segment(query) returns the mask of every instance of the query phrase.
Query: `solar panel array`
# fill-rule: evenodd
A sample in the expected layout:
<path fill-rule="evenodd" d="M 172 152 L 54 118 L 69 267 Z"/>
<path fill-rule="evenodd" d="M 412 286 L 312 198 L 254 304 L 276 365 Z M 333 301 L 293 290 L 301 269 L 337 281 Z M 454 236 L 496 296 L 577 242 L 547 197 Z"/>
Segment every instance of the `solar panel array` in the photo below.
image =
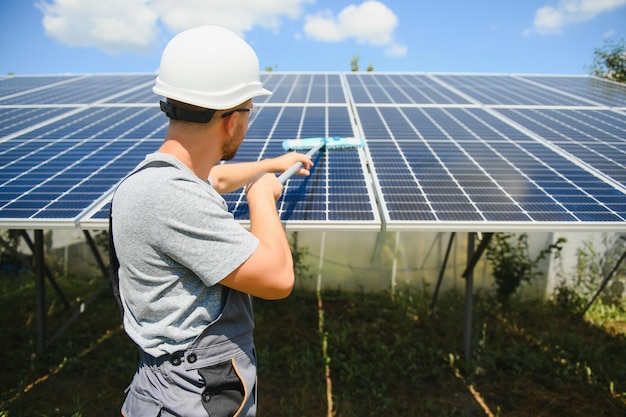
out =
<path fill-rule="evenodd" d="M 284 139 L 329 136 L 363 136 L 366 148 L 322 151 L 314 157 L 315 166 L 310 177 L 292 177 L 277 205 L 282 219 L 290 229 L 353 229 L 490 231 L 541 230 L 626 230 L 626 86 L 586 76 L 392 73 L 294 73 L 270 72 L 262 74 L 264 84 L 274 94 L 254 100 L 259 112 L 234 161 L 250 161 L 281 155 Z M 106 228 L 110 197 L 117 183 L 162 142 L 169 120 L 158 110 L 158 97 L 151 92 L 154 74 L 0 77 L 0 228 Z M 242 224 L 248 221 L 248 208 L 242 190 L 224 196 L 231 211 Z"/>

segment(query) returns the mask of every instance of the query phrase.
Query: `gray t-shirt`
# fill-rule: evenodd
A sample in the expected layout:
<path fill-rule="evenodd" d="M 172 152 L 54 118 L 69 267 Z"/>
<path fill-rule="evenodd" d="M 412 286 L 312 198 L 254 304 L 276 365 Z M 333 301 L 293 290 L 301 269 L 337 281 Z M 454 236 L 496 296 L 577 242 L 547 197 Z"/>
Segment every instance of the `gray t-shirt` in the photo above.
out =
<path fill-rule="evenodd" d="M 218 283 L 249 258 L 258 246 L 258 239 L 240 225 L 228 211 L 226 203 L 207 181 L 203 181 L 177 159 L 167 154 L 155 153 L 147 156 L 141 165 L 154 160 L 165 161 L 175 166 L 147 168 L 127 178 L 115 192 L 113 207 L 113 237 L 119 262 L 120 292 L 124 309 L 124 326 L 127 333 L 143 351 L 155 357 L 185 349 L 221 312 L 223 286 Z"/>

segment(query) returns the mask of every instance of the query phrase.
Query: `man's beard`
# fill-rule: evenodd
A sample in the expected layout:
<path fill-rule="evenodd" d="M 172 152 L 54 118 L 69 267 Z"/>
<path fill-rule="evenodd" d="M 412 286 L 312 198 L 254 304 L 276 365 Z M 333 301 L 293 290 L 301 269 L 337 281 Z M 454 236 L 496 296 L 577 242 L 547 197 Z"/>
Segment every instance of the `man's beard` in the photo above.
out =
<path fill-rule="evenodd" d="M 221 160 L 227 161 L 232 160 L 235 156 L 239 147 L 243 141 L 245 135 L 245 131 L 242 126 L 237 126 L 234 134 L 229 141 L 225 143 L 222 149 L 222 156 Z"/>

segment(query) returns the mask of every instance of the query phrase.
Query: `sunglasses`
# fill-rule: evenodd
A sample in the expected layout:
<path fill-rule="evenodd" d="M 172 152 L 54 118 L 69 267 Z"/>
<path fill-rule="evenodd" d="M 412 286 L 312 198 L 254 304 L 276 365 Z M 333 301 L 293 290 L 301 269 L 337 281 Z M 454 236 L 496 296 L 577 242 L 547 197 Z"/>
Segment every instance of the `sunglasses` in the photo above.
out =
<path fill-rule="evenodd" d="M 226 118 L 233 114 L 234 113 L 249 113 L 248 120 L 248 124 L 252 123 L 256 117 L 257 113 L 257 107 L 253 107 L 251 108 L 239 108 L 226 112 L 221 115 L 222 118 Z"/>

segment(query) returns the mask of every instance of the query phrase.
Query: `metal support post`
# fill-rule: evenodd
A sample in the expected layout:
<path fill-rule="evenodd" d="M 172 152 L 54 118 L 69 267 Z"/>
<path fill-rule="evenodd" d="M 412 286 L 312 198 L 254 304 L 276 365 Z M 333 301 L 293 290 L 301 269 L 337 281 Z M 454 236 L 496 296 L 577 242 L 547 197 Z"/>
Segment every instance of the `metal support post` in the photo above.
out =
<path fill-rule="evenodd" d="M 469 360 L 471 356 L 471 336 L 472 324 L 473 302 L 473 272 L 476 265 L 482 256 L 488 245 L 494 233 L 485 233 L 477 249 L 474 251 L 476 233 L 468 232 L 467 253 L 467 257 L 468 261 L 467 266 L 462 276 L 466 280 L 465 297 L 464 330 L 464 336 L 463 340 L 464 354 L 465 359 Z"/>
<path fill-rule="evenodd" d="M 455 238 L 456 232 L 451 232 L 441 269 L 440 270 L 437 282 L 431 303 L 431 315 L 434 311 L 434 309 L 437 298 L 447 265 L 449 257 L 453 244 Z"/>
<path fill-rule="evenodd" d="M 47 328 L 46 321 L 47 317 L 46 292 L 45 286 L 44 259 L 44 255 L 43 230 L 34 230 L 35 241 L 33 249 L 34 266 L 36 278 L 36 306 L 37 328 L 37 351 L 42 352 L 45 347 L 45 342 L 47 335 Z"/>
<path fill-rule="evenodd" d="M 48 280 L 50 284 L 53 289 L 57 294 L 60 300 L 66 309 L 69 309 L 71 306 L 46 264 L 45 262 L 43 236 L 43 231 L 39 230 L 34 232 L 36 236 L 38 231 L 41 235 L 41 245 L 42 261 L 43 263 L 42 268 L 42 272 Z M 20 234 L 28 246 L 34 257 L 36 250 L 35 245 L 28 234 L 25 230 L 21 230 Z"/>
<path fill-rule="evenodd" d="M 391 299 L 394 300 L 395 298 L 395 291 L 397 284 L 397 273 L 398 255 L 400 239 L 400 232 L 395 232 L 395 242 L 394 246 L 392 266 L 391 281 L 391 289 L 390 287 L 391 295 Z"/>
<path fill-rule="evenodd" d="M 473 298 L 473 268 L 468 265 L 463 275 L 464 280 L 465 278 L 465 301 L 464 322 L 463 347 L 464 357 L 466 361 L 470 359 L 471 351 L 471 340 L 472 320 Z M 474 248 L 475 237 L 476 233 L 470 232 L 467 237 L 467 259 L 469 260 L 473 259 L 475 253 Z"/>

